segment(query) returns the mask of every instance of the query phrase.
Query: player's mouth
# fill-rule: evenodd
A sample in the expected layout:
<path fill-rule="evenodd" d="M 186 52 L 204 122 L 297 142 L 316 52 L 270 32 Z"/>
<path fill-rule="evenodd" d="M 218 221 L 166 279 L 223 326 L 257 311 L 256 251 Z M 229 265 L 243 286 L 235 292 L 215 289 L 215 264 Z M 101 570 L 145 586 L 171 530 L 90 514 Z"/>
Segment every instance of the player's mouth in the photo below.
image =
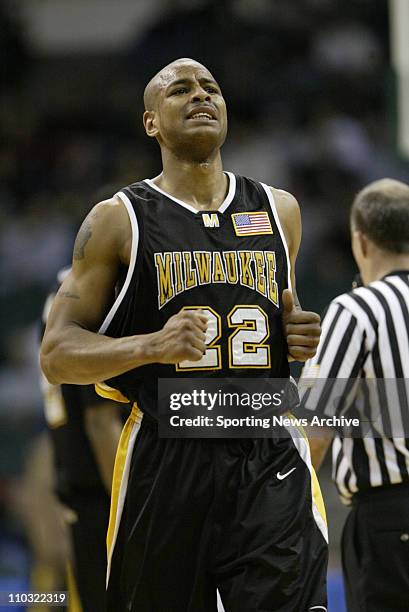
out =
<path fill-rule="evenodd" d="M 215 112 L 211 109 L 201 107 L 203 108 L 198 108 L 190 112 L 187 117 L 189 120 L 196 121 L 201 121 L 212 122 L 216 120 Z"/>

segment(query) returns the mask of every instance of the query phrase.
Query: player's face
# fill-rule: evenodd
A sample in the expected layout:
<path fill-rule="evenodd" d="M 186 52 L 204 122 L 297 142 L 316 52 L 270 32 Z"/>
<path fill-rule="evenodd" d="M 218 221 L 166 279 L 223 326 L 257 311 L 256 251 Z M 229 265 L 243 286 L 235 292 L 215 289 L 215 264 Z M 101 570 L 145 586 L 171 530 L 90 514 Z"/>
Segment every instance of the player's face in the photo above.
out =
<path fill-rule="evenodd" d="M 216 149 L 222 145 L 225 139 L 227 131 L 227 115 L 225 102 L 219 86 L 207 69 L 199 64 L 191 63 L 184 63 L 169 70 L 162 78 L 157 96 L 157 107 L 154 112 L 153 123 L 157 131 L 155 135 L 160 143 L 171 148 L 190 143 L 206 148 Z"/>

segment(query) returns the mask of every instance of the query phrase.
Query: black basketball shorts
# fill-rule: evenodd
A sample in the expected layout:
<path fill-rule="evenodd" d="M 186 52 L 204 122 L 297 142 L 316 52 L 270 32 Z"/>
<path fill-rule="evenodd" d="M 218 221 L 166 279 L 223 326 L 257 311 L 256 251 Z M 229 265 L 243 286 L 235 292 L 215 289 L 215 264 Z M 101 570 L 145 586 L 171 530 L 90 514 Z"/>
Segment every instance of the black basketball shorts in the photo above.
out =
<path fill-rule="evenodd" d="M 311 465 L 308 443 L 298 429 L 285 437 L 278 432 L 267 439 L 160 439 L 155 428 L 134 409 L 123 431 L 116 461 L 108 538 L 108 612 L 215 612 L 219 609 L 228 612 L 326 612 L 327 531 L 325 513 L 317 479 Z"/>
<path fill-rule="evenodd" d="M 73 559 L 72 568 L 82 612 L 104 612 L 106 608 L 106 592 L 105 588 L 106 574 L 106 549 L 105 545 L 109 514 L 109 495 L 99 494 L 79 497 L 70 501 L 69 506 L 76 514 L 76 521 L 69 525 L 72 545 Z"/>

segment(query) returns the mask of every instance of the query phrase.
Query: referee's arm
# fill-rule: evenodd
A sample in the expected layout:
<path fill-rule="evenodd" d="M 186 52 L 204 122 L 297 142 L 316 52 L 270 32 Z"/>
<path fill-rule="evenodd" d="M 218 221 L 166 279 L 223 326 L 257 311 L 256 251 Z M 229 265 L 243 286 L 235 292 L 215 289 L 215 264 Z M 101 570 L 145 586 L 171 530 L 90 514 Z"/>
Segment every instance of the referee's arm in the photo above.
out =
<path fill-rule="evenodd" d="M 334 300 L 330 305 L 322 322 L 322 332 L 316 356 L 307 361 L 302 372 L 299 387 L 301 403 L 300 407 L 303 412 L 307 410 L 325 416 L 339 416 L 347 411 L 351 403 L 352 398 L 349 392 L 354 381 L 358 378 L 365 355 L 366 334 L 356 317 L 340 302 Z M 312 462 L 315 469 L 319 469 L 335 432 L 333 428 L 310 428 L 306 431 L 309 436 Z M 342 400 L 339 398 L 341 390 Z"/>

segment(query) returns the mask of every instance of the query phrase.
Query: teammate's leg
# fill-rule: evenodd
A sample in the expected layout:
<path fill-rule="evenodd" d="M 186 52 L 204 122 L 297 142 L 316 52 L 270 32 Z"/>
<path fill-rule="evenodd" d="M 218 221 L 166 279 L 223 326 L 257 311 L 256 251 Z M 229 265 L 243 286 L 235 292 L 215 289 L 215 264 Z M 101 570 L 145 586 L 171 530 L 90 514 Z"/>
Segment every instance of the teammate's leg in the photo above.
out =
<path fill-rule="evenodd" d="M 71 526 L 74 557 L 73 568 L 77 587 L 83 611 L 97 610 L 103 612 L 106 607 L 106 592 L 105 588 L 106 574 L 106 545 L 105 541 L 109 512 L 109 498 L 107 494 L 106 498 L 82 500 L 75 505 L 75 509 L 78 519 Z"/>

